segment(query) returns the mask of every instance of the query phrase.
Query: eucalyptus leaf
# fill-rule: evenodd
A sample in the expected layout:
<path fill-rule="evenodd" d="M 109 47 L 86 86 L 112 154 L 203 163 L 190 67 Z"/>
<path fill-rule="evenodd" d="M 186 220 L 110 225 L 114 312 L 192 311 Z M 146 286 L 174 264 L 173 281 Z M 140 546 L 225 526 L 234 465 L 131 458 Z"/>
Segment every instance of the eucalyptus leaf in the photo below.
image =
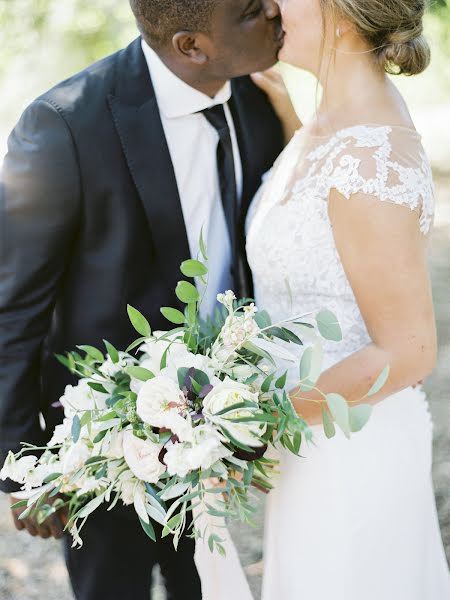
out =
<path fill-rule="evenodd" d="M 325 339 L 338 342 L 342 340 L 342 331 L 337 318 L 334 313 L 329 310 L 325 309 L 316 314 L 316 320 L 318 328 L 320 333 Z"/>
<path fill-rule="evenodd" d="M 347 402 L 344 397 L 335 393 L 331 393 L 326 395 L 327 403 L 332 416 L 337 424 L 346 436 L 346 437 L 350 437 L 350 425 L 349 408 Z"/>
<path fill-rule="evenodd" d="M 391 366 L 387 365 L 380 374 L 370 389 L 367 395 L 369 397 L 374 395 L 380 391 L 384 386 L 387 381 L 388 378 L 390 373 L 390 367 Z"/>
<path fill-rule="evenodd" d="M 76 414 L 73 418 L 71 430 L 72 439 L 75 444 L 78 442 L 80 436 L 81 430 L 81 425 L 80 418 Z"/>
<path fill-rule="evenodd" d="M 359 432 L 367 423 L 371 415 L 372 411 L 372 406 L 367 404 L 361 404 L 350 408 L 350 428 L 352 432 Z"/>
<path fill-rule="evenodd" d="M 328 413 L 326 409 L 322 406 L 322 417 L 323 425 L 325 436 L 329 439 L 333 438 L 335 436 L 336 432 L 335 426 Z"/>

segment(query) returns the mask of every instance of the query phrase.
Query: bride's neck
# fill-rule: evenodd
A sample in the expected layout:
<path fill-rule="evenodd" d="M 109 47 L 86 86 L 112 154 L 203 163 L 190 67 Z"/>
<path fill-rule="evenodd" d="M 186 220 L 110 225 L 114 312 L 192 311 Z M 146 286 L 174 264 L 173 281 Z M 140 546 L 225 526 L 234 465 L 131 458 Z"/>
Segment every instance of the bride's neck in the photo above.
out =
<path fill-rule="evenodd" d="M 335 56 L 330 61 L 324 60 L 322 72 L 319 78 L 323 88 L 323 94 L 318 110 L 318 117 L 339 121 L 340 119 L 356 120 L 371 112 L 376 112 L 377 108 L 381 106 L 392 93 L 391 84 L 385 73 L 380 71 L 374 63 L 369 53 L 349 53 L 337 51 Z"/>

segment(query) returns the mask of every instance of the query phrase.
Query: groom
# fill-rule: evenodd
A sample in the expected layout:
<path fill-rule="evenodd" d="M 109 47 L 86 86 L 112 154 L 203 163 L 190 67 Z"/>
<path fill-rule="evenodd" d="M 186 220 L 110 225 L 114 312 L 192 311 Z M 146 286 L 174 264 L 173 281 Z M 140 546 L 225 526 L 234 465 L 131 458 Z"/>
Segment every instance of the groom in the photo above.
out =
<path fill-rule="evenodd" d="M 180 276 L 179 264 L 188 257 L 197 255 L 201 228 L 210 249 L 209 267 L 214 276 L 206 306 L 213 307 L 216 292 L 232 285 L 239 295 L 251 294 L 251 282 L 244 254 L 244 221 L 246 210 L 262 179 L 283 146 L 281 126 L 265 96 L 246 75 L 272 66 L 283 41 L 277 5 L 271 0 L 130 0 L 142 36 L 125 49 L 105 59 L 45 93 L 28 107 L 11 135 L 0 184 L 0 464 L 9 450 L 17 451 L 21 441 L 44 445 L 63 416 L 55 404 L 72 377 L 53 357 L 82 343 L 101 347 L 103 338 L 124 349 L 135 336 L 127 317 L 127 303 L 144 312 L 155 330 L 168 327 L 158 308 L 178 304 L 173 291 Z M 193 560 L 194 542 L 186 537 L 175 554 L 169 538 L 153 543 L 144 535 L 136 518 L 124 509 L 111 512 L 99 511 L 90 517 L 83 531 L 84 547 L 73 551 L 65 538 L 67 564 L 75 596 L 82 600 L 148 600 L 153 565 L 160 564 L 169 599 L 201 599 L 200 583 Z M 57 514 L 41 525 L 29 518 L 19 522 L 20 509 L 12 511 L 16 527 L 42 537 L 61 537 L 64 515 Z M 13 495 L 17 488 L 11 481 L 2 482 L 2 490 Z"/>

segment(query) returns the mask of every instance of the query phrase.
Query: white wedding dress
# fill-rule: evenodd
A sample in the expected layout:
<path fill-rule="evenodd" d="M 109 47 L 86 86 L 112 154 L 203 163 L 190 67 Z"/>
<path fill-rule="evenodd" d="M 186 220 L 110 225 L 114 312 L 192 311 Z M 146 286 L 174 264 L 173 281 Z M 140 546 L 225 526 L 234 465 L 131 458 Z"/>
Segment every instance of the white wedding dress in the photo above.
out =
<path fill-rule="evenodd" d="M 425 396 L 420 388 L 409 388 L 375 405 L 369 424 L 349 441 L 339 434 L 332 440 L 325 439 L 321 427 L 313 427 L 314 442 L 303 447 L 303 459 L 280 450 L 280 476 L 268 499 L 265 539 L 263 600 L 450 600 L 450 579 L 440 534 L 431 479 L 432 426 Z M 428 235 L 433 219 L 433 190 L 430 167 L 423 153 L 419 134 L 410 128 L 368 125 L 348 128 L 326 137 L 313 137 L 305 128 L 299 131 L 280 157 L 252 205 L 248 219 L 247 251 L 254 278 L 257 305 L 269 312 L 273 321 L 325 307 L 337 313 L 343 332 L 342 343 L 325 342 L 325 367 L 331 366 L 371 342 L 335 246 L 327 206 L 328 194 L 333 187 L 341 193 L 343 202 L 355 192 L 398 205 L 398 210 L 414 210 L 419 214 L 418 225 L 423 235 Z M 290 375 L 291 385 L 296 383 L 297 365 Z M 239 593 L 234 593 L 229 599 L 241 600 Z"/>

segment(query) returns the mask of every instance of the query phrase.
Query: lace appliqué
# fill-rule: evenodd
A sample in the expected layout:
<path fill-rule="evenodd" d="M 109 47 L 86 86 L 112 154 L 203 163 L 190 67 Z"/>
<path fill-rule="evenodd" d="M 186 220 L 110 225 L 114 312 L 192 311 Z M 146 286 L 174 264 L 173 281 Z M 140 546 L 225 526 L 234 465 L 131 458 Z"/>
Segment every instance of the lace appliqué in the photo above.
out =
<path fill-rule="evenodd" d="M 247 252 L 255 283 L 255 295 L 258 305 L 270 313 L 274 322 L 290 316 L 328 308 L 336 313 L 343 331 L 343 339 L 341 343 L 324 342 L 325 365 L 331 365 L 368 344 L 371 340 L 336 248 L 328 212 L 328 199 L 331 188 L 336 188 L 345 198 L 360 192 L 411 208 L 420 214 L 420 228 L 423 233 L 429 232 L 433 216 L 433 187 L 430 167 L 416 138 L 403 145 L 399 152 L 391 137 L 391 128 L 359 126 L 339 132 L 312 148 L 304 143 L 301 133 L 296 136 L 280 157 L 249 211 L 247 239 Z M 410 153 L 410 160 L 403 160 L 405 145 Z"/>

